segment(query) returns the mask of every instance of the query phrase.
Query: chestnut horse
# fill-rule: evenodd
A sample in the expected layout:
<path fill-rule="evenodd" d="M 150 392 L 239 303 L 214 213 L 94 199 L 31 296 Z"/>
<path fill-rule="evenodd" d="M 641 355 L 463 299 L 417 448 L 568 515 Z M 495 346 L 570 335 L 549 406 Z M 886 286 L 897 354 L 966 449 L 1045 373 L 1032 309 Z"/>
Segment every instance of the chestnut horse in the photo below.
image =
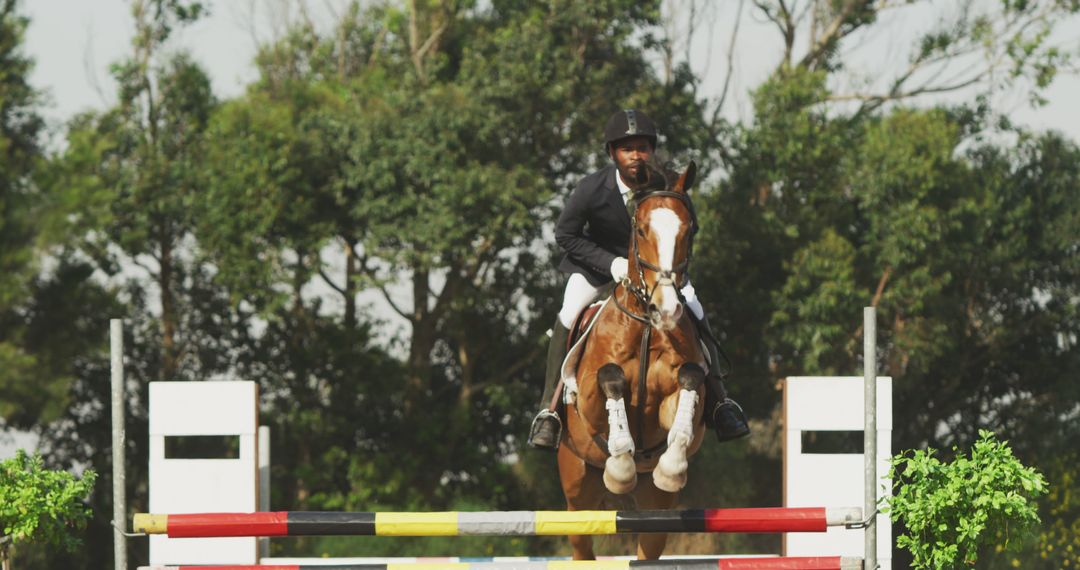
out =
<path fill-rule="evenodd" d="M 696 166 L 691 162 L 685 173 L 664 175 L 655 165 L 645 166 L 650 180 L 634 196 L 628 277 L 616 286 L 611 298 L 599 312 L 576 370 L 577 394 L 567 397 L 566 420 L 558 453 L 559 473 L 569 511 L 600 509 L 606 490 L 619 495 L 632 493 L 639 510 L 671 509 L 687 478 L 688 456 L 696 452 L 702 440 L 703 382 L 706 359 L 679 289 L 685 284 L 696 223 L 687 193 L 695 178 Z M 664 533 L 639 534 L 637 554 L 639 559 L 656 559 L 661 555 L 667 539 Z M 570 536 L 574 559 L 594 559 L 591 536 Z"/>

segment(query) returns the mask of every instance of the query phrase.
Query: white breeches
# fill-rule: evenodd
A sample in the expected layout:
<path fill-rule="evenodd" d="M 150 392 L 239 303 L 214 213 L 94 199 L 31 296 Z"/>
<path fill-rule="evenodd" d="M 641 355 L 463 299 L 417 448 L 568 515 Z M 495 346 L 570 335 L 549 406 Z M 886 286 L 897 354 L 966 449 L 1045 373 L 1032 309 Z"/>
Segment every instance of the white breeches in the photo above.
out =
<path fill-rule="evenodd" d="M 574 273 L 569 278 L 565 289 L 563 303 L 557 317 L 563 326 L 569 329 L 573 324 L 580 311 L 597 299 L 600 288 L 592 286 L 582 274 Z M 689 279 L 681 292 L 686 301 L 686 305 L 693 313 L 696 318 L 700 320 L 704 314 L 702 306 Z"/>

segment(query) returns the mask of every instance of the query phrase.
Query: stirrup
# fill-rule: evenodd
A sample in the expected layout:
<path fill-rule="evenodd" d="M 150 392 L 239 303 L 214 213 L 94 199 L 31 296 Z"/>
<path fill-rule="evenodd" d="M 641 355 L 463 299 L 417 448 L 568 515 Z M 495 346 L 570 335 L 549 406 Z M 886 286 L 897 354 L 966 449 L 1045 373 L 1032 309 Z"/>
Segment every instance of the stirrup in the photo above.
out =
<path fill-rule="evenodd" d="M 745 413 L 737 402 L 729 398 L 725 398 L 723 402 L 718 402 L 712 411 L 713 429 L 719 442 L 731 441 L 749 436 L 751 432 Z M 732 422 L 717 421 L 717 415 L 725 415 Z"/>
<path fill-rule="evenodd" d="M 537 449 L 544 449 L 554 451 L 558 449 L 561 439 L 562 424 L 558 413 L 547 409 L 542 409 L 535 417 L 531 425 L 528 443 L 529 446 Z M 553 433 L 551 427 L 552 423 L 554 424 Z"/>

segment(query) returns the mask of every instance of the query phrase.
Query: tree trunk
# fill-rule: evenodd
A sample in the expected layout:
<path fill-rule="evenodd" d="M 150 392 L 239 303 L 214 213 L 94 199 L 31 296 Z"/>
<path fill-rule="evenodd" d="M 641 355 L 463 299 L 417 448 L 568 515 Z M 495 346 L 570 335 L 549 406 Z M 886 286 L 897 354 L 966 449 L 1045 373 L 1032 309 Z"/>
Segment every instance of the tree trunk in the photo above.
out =
<path fill-rule="evenodd" d="M 357 273 L 357 260 L 354 247 L 352 240 L 346 239 L 345 252 L 346 257 L 345 274 L 345 282 L 343 288 L 343 293 L 345 305 L 344 324 L 348 330 L 354 330 L 357 324 L 356 311 L 356 295 L 354 278 Z"/>
<path fill-rule="evenodd" d="M 178 366 L 175 338 L 176 330 L 176 312 L 174 292 L 172 288 L 174 265 L 172 246 L 167 234 L 167 230 L 162 228 L 160 266 L 158 285 L 160 290 L 162 309 L 162 366 L 159 380 L 168 381 L 174 381 Z"/>
<path fill-rule="evenodd" d="M 405 412 L 410 412 L 416 404 L 420 403 L 430 378 L 431 356 L 435 340 L 436 325 L 434 317 L 428 308 L 429 286 L 429 273 L 426 269 L 414 268 L 413 277 L 413 314 L 411 319 L 412 331 L 408 361 L 408 373 Z"/>
<path fill-rule="evenodd" d="M 473 352 L 467 335 L 460 335 L 458 345 L 458 357 L 462 372 L 462 387 L 460 391 L 458 405 L 464 410 L 468 410 L 475 387 L 475 361 L 472 357 Z"/>
<path fill-rule="evenodd" d="M 302 476 L 297 478 L 295 484 L 296 494 L 295 496 L 297 504 L 305 508 L 309 508 L 307 504 L 311 494 L 308 483 Z M 298 449 L 299 465 L 312 465 L 310 444 L 302 440 L 298 442 Z"/>

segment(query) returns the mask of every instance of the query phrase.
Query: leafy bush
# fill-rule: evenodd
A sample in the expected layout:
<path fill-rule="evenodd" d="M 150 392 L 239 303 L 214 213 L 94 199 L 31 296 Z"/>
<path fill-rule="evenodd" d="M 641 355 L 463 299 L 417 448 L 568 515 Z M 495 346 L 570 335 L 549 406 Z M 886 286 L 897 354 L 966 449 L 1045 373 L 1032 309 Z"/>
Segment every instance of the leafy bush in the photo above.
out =
<path fill-rule="evenodd" d="M 46 543 L 62 547 L 73 552 L 81 542 L 71 531 L 84 528 L 91 516 L 91 511 L 83 502 L 93 489 L 97 474 L 91 470 L 85 471 L 81 479 L 65 471 L 56 471 L 45 469 L 41 455 L 28 456 L 24 450 L 18 450 L 15 457 L 0 463 L 0 560 L 7 560 L 9 547 L 29 542 Z"/>
<path fill-rule="evenodd" d="M 934 449 L 904 452 L 891 459 L 890 474 L 897 488 L 886 509 L 893 521 L 902 521 L 908 531 L 897 538 L 897 545 L 913 554 L 913 568 L 949 569 L 975 564 L 980 547 L 993 544 L 1003 536 L 1006 548 L 1011 537 L 1020 536 L 1040 521 L 1034 500 L 1047 492 L 1047 483 L 1039 471 L 1024 466 L 1013 454 L 1006 442 L 998 441 L 992 432 L 982 430 L 969 458 L 954 448 L 957 457 L 949 464 L 936 459 Z"/>
<path fill-rule="evenodd" d="M 1037 546 L 1039 559 L 1046 568 L 1063 569 L 1080 569 L 1080 453 L 1072 450 L 1058 455 L 1046 465 L 1046 471 L 1054 483 L 1043 503 L 1045 515 Z"/>

